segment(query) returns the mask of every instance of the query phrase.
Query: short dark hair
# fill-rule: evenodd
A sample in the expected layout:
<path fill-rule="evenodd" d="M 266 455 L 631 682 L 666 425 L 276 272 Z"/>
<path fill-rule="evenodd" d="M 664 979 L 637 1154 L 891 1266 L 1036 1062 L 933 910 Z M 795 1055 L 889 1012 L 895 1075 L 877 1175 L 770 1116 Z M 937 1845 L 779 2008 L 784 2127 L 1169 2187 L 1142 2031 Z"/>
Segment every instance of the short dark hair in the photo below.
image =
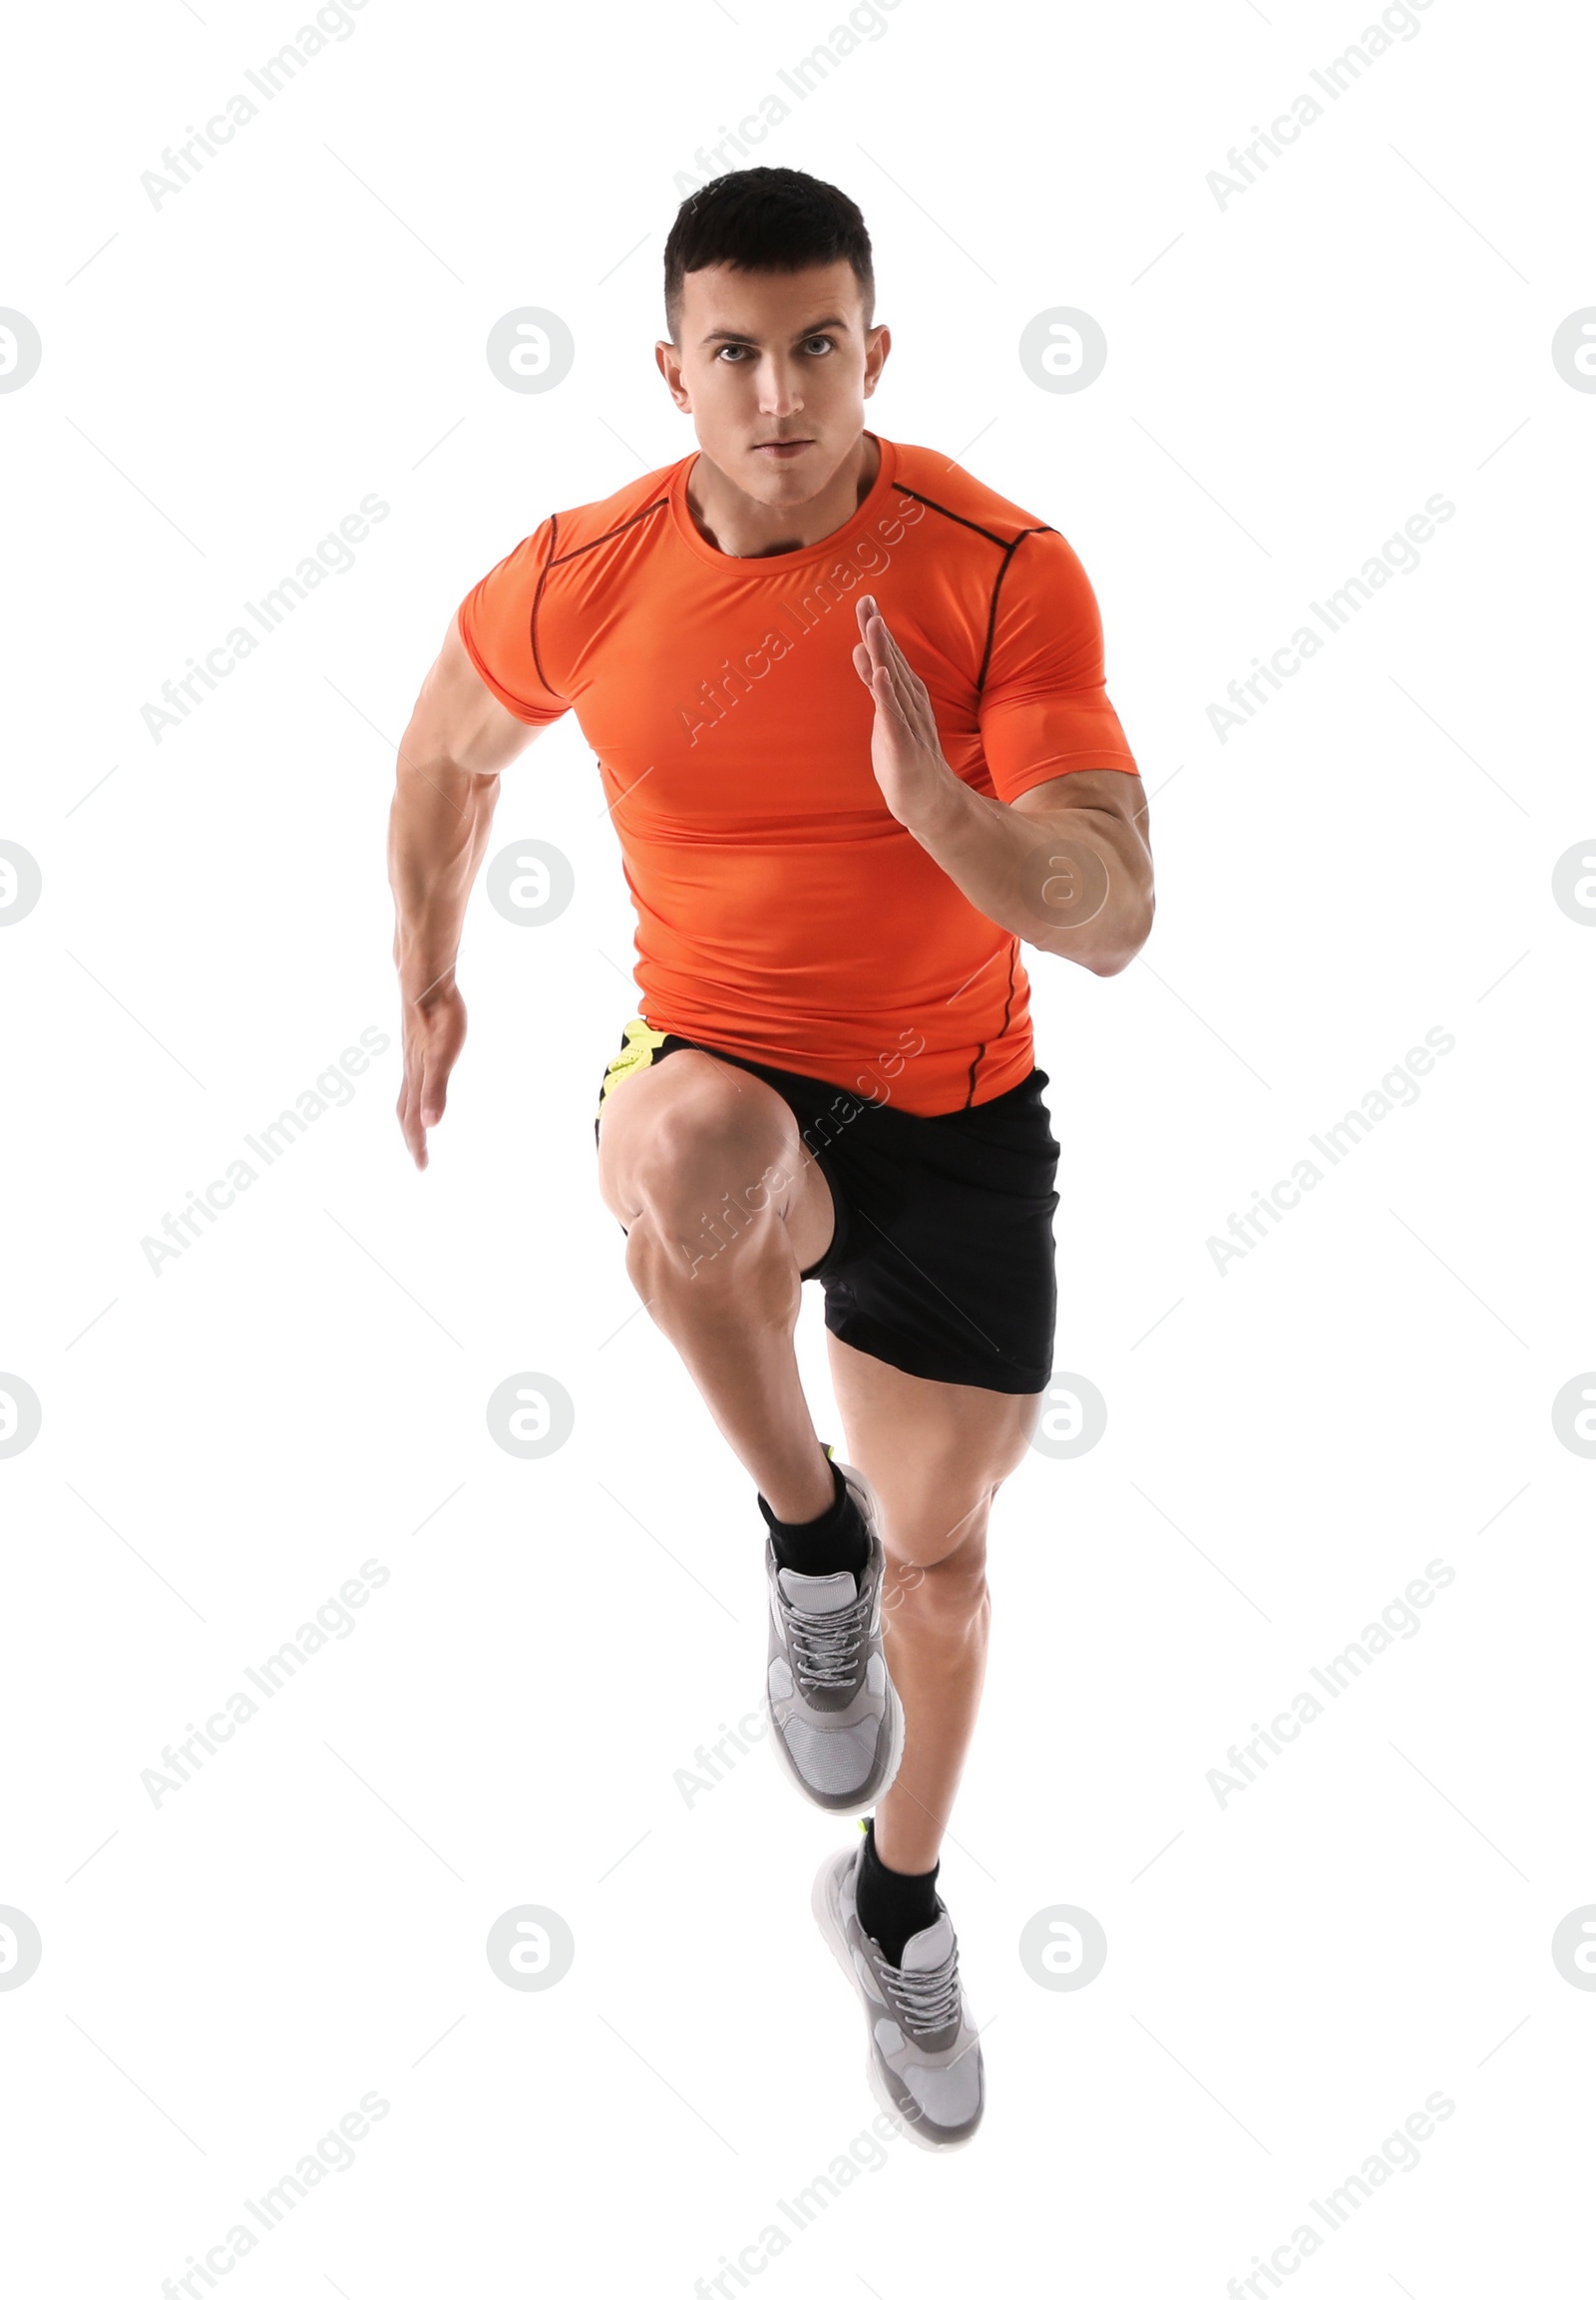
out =
<path fill-rule="evenodd" d="M 668 335 L 676 343 L 685 273 L 719 264 L 746 271 L 792 272 L 841 260 L 849 261 L 862 291 L 866 327 L 872 325 L 875 293 L 871 241 L 860 208 L 840 190 L 807 174 L 787 168 L 757 167 L 721 175 L 687 196 L 678 207 L 664 249 L 664 296 Z"/>

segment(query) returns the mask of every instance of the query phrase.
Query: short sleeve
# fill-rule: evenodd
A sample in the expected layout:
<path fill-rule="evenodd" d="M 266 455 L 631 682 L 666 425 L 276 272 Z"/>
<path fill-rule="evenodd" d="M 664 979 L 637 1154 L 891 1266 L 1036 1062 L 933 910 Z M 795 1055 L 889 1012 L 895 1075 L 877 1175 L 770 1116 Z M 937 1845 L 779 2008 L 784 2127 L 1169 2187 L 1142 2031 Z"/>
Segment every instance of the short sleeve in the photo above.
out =
<path fill-rule="evenodd" d="M 540 594 L 553 549 L 555 522 L 548 519 L 476 584 L 459 606 L 456 625 L 476 670 L 503 705 L 522 721 L 542 725 L 555 721 L 573 706 L 547 682 L 548 663 L 540 648 L 537 624 Z"/>
<path fill-rule="evenodd" d="M 982 743 L 995 791 L 1005 803 L 1037 785 L 1067 773 L 1095 768 L 1137 773 L 1136 762 L 1105 687 L 1101 620 L 1096 599 L 1082 565 L 1067 541 L 1053 530 L 1027 532 L 1013 550 L 998 585 L 990 658 L 978 708 Z"/>

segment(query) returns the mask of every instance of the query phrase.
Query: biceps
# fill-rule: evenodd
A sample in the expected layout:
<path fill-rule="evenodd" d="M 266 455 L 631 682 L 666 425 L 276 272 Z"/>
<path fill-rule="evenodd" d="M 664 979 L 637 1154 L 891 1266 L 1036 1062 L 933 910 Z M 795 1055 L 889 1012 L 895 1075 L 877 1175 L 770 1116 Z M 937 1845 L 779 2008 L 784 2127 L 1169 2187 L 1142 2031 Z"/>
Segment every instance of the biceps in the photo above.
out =
<path fill-rule="evenodd" d="M 413 711 L 404 749 L 416 763 L 447 761 L 470 773 L 497 773 L 519 755 L 544 728 L 518 718 L 494 695 L 476 669 L 462 641 L 456 621 L 452 618 L 439 653 L 426 676 Z"/>

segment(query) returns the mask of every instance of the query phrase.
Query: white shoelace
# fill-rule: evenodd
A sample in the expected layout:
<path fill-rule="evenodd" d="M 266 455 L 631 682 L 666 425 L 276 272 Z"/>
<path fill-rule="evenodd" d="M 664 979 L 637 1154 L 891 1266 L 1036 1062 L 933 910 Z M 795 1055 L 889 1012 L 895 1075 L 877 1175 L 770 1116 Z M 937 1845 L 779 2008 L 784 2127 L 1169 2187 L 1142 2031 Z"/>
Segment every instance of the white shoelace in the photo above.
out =
<path fill-rule="evenodd" d="M 802 1683 L 818 1689 L 840 1688 L 849 1684 L 856 1673 L 860 1648 L 866 1631 L 871 1601 L 868 1592 L 843 1608 L 828 1614 L 811 1614 L 793 1605 L 782 1591 L 781 1601 L 797 1676 Z"/>
<path fill-rule="evenodd" d="M 906 2026 L 920 2033 L 929 2033 L 946 2027 L 958 2016 L 960 2000 L 957 1943 L 945 1961 L 924 1973 L 882 1964 L 882 1978 Z"/>

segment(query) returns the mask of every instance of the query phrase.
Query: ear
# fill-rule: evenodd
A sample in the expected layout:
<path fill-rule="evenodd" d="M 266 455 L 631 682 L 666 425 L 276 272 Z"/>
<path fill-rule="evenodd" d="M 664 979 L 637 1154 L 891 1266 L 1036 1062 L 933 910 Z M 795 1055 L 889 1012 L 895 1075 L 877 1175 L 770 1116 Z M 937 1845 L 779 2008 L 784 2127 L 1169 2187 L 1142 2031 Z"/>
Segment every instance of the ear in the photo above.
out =
<path fill-rule="evenodd" d="M 656 364 L 665 382 L 675 405 L 680 411 L 691 412 L 690 395 L 682 381 L 681 355 L 676 346 L 667 339 L 658 339 L 655 345 Z"/>

